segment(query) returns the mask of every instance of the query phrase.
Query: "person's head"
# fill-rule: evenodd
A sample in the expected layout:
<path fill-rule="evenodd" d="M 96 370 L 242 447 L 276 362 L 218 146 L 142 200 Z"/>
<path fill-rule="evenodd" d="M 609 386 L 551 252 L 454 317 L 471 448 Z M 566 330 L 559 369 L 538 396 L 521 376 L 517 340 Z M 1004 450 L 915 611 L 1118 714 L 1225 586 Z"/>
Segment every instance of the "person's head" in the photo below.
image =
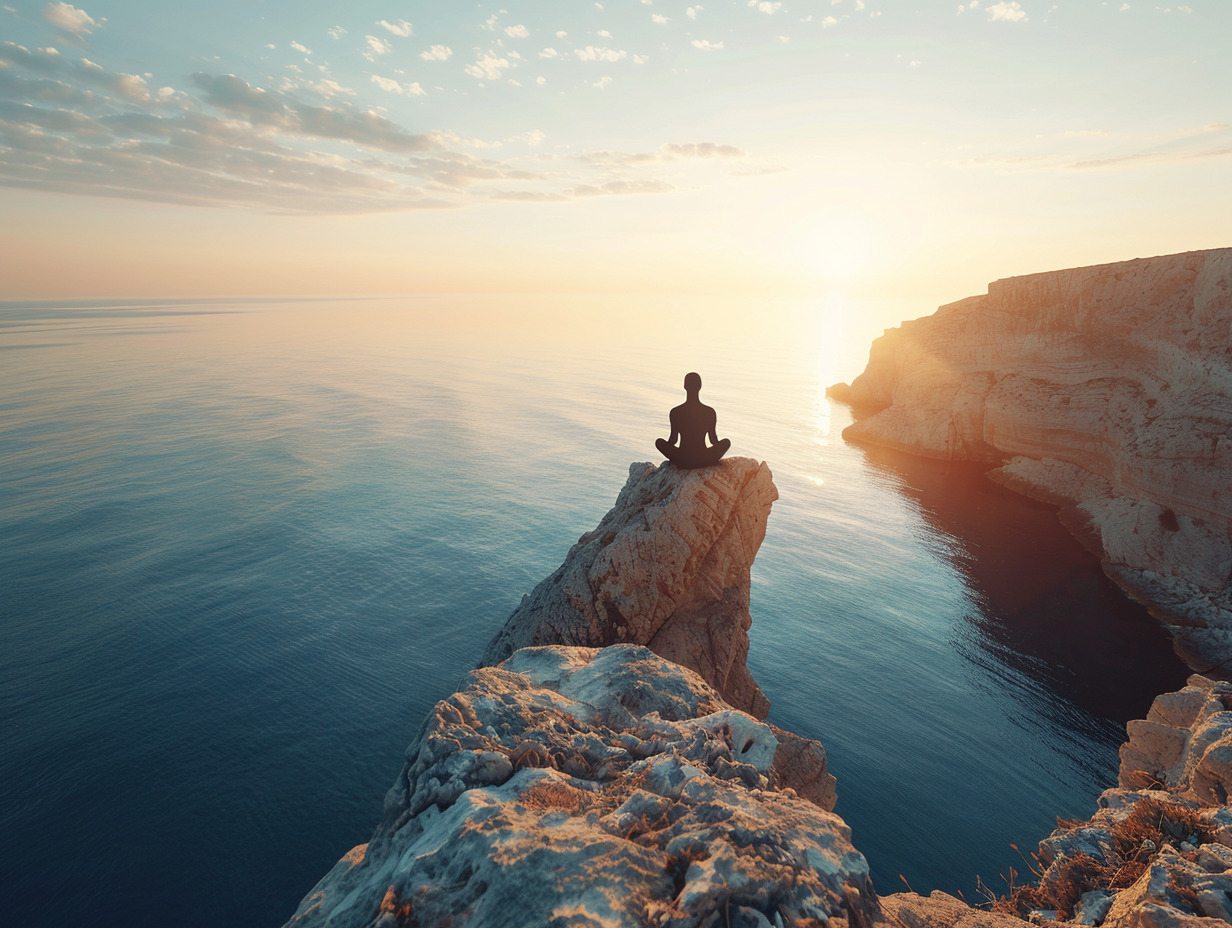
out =
<path fill-rule="evenodd" d="M 684 379 L 684 388 L 689 395 L 697 394 L 700 390 L 702 385 L 700 375 L 694 372 L 689 372 Z"/>

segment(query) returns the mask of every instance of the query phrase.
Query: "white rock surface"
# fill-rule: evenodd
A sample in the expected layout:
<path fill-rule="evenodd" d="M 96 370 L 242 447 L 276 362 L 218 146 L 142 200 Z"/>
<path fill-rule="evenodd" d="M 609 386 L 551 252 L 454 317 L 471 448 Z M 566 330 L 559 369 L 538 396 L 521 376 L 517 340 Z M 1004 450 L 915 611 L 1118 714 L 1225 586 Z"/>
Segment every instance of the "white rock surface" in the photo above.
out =
<path fill-rule="evenodd" d="M 969 459 L 1004 464 L 991 476 L 1011 488 L 1062 506 L 1064 523 L 1102 557 L 1106 572 L 1172 627 L 1180 652 L 1196 669 L 1211 670 L 1232 658 L 1232 288 L 1232 249 L 1218 249 L 1012 278 L 990 284 L 988 294 L 941 307 L 934 315 L 891 329 L 873 345 L 867 370 L 850 385 L 850 400 L 857 413 L 874 413 L 847 428 L 843 436 L 932 457 Z"/>
<path fill-rule="evenodd" d="M 437 705 L 408 753 L 406 765 L 387 797 L 384 818 L 370 842 L 347 853 L 303 901 L 287 927 L 377 928 L 451 926 L 474 928 L 729 926 L 871 924 L 878 911 L 866 861 L 850 844 L 850 831 L 842 820 L 791 791 L 774 789 L 768 777 L 777 745 L 769 727 L 730 707 L 697 675 L 638 646 L 618 645 L 607 648 L 546 647 L 520 650 L 498 667 L 474 670 L 460 691 Z"/>

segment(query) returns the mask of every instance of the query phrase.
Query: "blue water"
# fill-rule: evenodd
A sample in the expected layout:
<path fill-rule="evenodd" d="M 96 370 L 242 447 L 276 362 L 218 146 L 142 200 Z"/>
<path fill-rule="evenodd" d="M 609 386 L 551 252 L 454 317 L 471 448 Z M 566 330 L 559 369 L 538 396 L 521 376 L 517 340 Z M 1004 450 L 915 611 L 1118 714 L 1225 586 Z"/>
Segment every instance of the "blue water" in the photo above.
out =
<path fill-rule="evenodd" d="M 686 369 L 700 370 L 734 452 L 768 460 L 780 491 L 754 571 L 750 669 L 772 701 L 772 721 L 825 743 L 845 817 L 881 891 L 974 891 L 976 874 L 991 885 L 1049 830 L 1056 816 L 1088 816 L 1101 789 L 1113 784 L 1123 725 L 1187 675 L 1161 629 L 1112 587 L 1046 508 L 1000 491 L 975 470 L 863 451 L 840 440 L 847 411 L 823 398 L 835 357 L 806 306 L 758 305 L 698 333 L 686 306 L 629 298 L 429 297 L 391 301 L 0 304 L 0 912 L 21 926 L 263 926 L 280 924 L 340 855 L 369 837 L 408 743 L 430 705 L 450 692 L 519 600 L 610 507 L 632 461 L 649 460 Z"/>

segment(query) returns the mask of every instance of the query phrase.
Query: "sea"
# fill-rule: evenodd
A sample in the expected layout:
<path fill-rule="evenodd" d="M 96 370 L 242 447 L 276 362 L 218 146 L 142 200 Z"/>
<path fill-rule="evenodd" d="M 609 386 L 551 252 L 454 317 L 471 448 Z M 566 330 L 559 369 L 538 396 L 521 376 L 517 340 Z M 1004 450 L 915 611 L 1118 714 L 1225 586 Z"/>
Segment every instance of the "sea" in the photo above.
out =
<path fill-rule="evenodd" d="M 1060 817 L 1088 817 L 1114 780 L 1126 721 L 1144 716 L 1154 695 L 1183 686 L 1187 673 L 1161 628 L 1102 575 L 1097 562 L 1060 527 L 1053 509 L 999 489 L 977 468 L 858 448 L 840 437 L 851 412 L 825 396 L 825 385 L 861 370 L 869 346 L 842 343 L 835 300 L 455 293 L 388 299 L 0 302 L 0 911 L 9 925 L 114 928 L 279 926 L 341 855 L 367 840 L 426 711 L 453 691 L 519 601 L 611 507 L 633 462 L 652 460 L 687 371 L 698 371 L 732 453 L 767 461 L 780 493 L 752 573 L 751 672 L 771 701 L 770 721 L 824 743 L 844 816 L 881 892 L 943 890 L 976 902 L 1030 879 L 1031 853 Z"/>

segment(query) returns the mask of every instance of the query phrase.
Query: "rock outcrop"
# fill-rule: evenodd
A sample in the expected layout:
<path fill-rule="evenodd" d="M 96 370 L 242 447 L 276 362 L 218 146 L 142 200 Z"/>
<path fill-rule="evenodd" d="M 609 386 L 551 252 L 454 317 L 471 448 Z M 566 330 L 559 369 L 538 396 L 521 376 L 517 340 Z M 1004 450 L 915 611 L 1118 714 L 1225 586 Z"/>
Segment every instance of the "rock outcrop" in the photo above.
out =
<path fill-rule="evenodd" d="M 1102 558 L 1106 572 L 1171 626 L 1181 654 L 1195 667 L 1214 671 L 1232 659 L 1232 329 L 1232 249 L 1221 249 L 1011 278 L 990 284 L 988 293 L 941 307 L 935 314 L 892 329 L 874 343 L 867 368 L 850 386 L 849 400 L 860 419 L 843 436 L 931 457 L 968 459 L 1000 465 L 990 475 L 1007 487 L 1060 506 L 1063 522 Z"/>
<path fill-rule="evenodd" d="M 497 667 L 474 670 L 460 691 L 437 705 L 408 751 L 406 764 L 386 798 L 384 818 L 369 843 L 348 852 L 303 901 L 287 927 L 528 926 L 746 926 L 870 926 L 879 913 L 865 859 L 850 845 L 850 832 L 842 820 L 789 790 L 775 789 L 771 767 L 778 745 L 769 727 L 730 706 L 697 675 L 638 646 L 618 645 L 606 648 L 544 647 L 519 650 Z"/>
<path fill-rule="evenodd" d="M 735 457 L 697 470 L 680 470 L 669 464 L 634 463 L 614 506 L 594 530 L 584 534 L 570 550 L 563 565 L 525 597 L 483 655 L 482 665 L 495 665 L 521 647 L 557 644 L 600 647 L 623 642 L 644 645 L 659 655 L 699 673 L 729 704 L 764 719 L 770 704 L 747 670 L 751 566 L 765 534 L 771 503 L 779 497 L 767 466 L 752 459 Z"/>
<path fill-rule="evenodd" d="M 1220 925 L 1232 922 L 1232 806 L 1227 805 L 1232 778 L 1232 684 L 1194 675 L 1183 690 L 1157 697 L 1146 719 L 1128 723 L 1129 740 L 1121 747 L 1118 787 L 1104 791 L 1091 819 L 1062 821 L 1025 865 L 1035 871 L 1039 884 L 1024 886 L 994 903 L 992 912 L 971 909 L 960 901 L 936 892 L 927 898 L 904 893 L 882 899 L 883 912 L 910 928 L 1012 928 L 1014 915 L 1039 923 L 1057 922 L 1108 928 L 1165 928 Z"/>

